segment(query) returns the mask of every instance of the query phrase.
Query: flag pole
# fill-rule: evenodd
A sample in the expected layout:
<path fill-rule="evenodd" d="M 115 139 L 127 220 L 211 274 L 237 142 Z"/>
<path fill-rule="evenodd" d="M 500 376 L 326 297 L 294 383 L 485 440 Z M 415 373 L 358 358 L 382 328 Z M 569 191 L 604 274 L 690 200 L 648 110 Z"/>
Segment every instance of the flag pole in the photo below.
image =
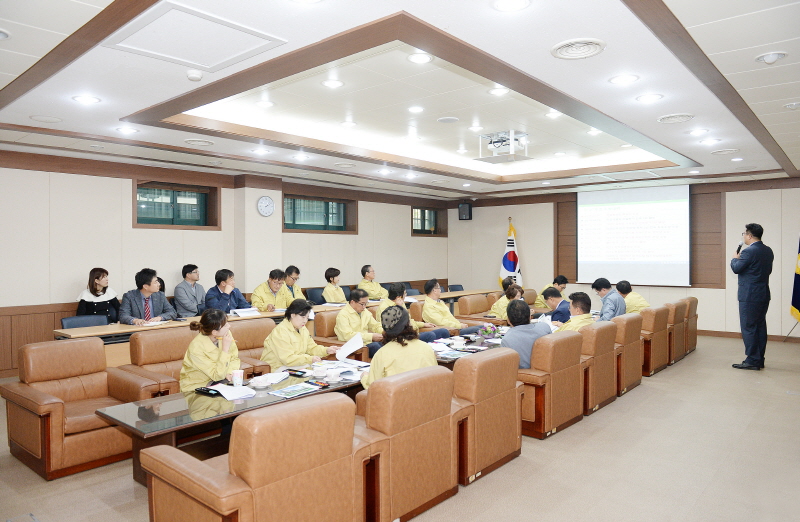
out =
<path fill-rule="evenodd" d="M 795 321 L 797 322 L 796 323 L 789 332 L 782 342 L 786 342 L 789 337 L 794 329 L 800 322 Z"/>

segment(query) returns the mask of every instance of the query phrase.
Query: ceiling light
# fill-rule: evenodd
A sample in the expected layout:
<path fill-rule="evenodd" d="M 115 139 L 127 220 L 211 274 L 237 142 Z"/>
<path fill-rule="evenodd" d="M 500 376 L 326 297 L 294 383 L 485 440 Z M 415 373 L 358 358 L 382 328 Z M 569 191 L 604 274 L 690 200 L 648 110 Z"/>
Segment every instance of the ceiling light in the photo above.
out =
<path fill-rule="evenodd" d="M 543 183 L 542 181 L 542 185 L 548 185 L 552 183 L 548 181 L 544 181 Z"/>
<path fill-rule="evenodd" d="M 188 80 L 196 82 L 202 80 L 203 75 L 201 71 L 194 69 L 189 69 L 191 70 L 187 70 L 186 75 Z"/>
<path fill-rule="evenodd" d="M 302 161 L 309 159 L 311 158 L 307 155 L 303 154 L 298 154 L 293 156 L 293 158 L 297 160 Z"/>
<path fill-rule="evenodd" d="M 704 139 L 706 140 L 702 140 L 698 143 L 700 143 L 704 145 L 712 145 L 717 143 L 721 141 L 720 139 Z"/>
<path fill-rule="evenodd" d="M 638 81 L 639 77 L 635 75 L 624 74 L 624 75 L 615 76 L 608 80 L 610 83 L 618 85 L 628 85 Z"/>
<path fill-rule="evenodd" d="M 31 121 L 32 120 L 45 123 L 57 123 L 63 121 L 62 119 L 55 117 L 40 115 L 34 115 L 30 116 Z"/>
<path fill-rule="evenodd" d="M 405 176 L 408 179 L 413 179 L 417 176 L 415 174 L 411 173 L 410 173 Z"/>
<path fill-rule="evenodd" d="M 642 103 L 652 103 L 659 100 L 663 98 L 663 95 L 659 94 L 645 94 L 647 95 L 642 95 L 637 97 L 636 100 Z"/>
<path fill-rule="evenodd" d="M 563 156 L 567 154 L 563 152 L 562 152 L 558 152 L 553 155 L 555 156 Z"/>
<path fill-rule="evenodd" d="M 754 59 L 758 62 L 763 62 L 768 65 L 772 65 L 779 60 L 785 58 L 788 54 L 784 52 L 770 52 L 758 56 Z"/>
<path fill-rule="evenodd" d="M 712 150 L 711 154 L 718 155 L 728 155 L 733 154 L 739 152 L 739 149 L 721 149 L 713 151 Z"/>
<path fill-rule="evenodd" d="M 521 10 L 527 8 L 530 4 L 530 0 L 493 0 L 492 5 L 496 10 L 503 12 L 512 12 Z"/>
<path fill-rule="evenodd" d="M 351 121 L 346 121 L 341 123 L 341 126 L 346 127 L 353 127 L 357 125 L 355 122 Z"/>
<path fill-rule="evenodd" d="M 785 108 L 792 110 L 800 109 L 800 102 L 792 102 L 794 103 L 789 103 L 784 105 L 784 109 Z"/>
<path fill-rule="evenodd" d="M 489 93 L 496 96 L 501 96 L 507 94 L 509 91 L 509 89 L 502 87 L 497 87 L 490 90 Z"/>
<path fill-rule="evenodd" d="M 257 149 L 253 149 L 252 152 L 260 155 L 269 154 L 271 151 L 268 150 L 263 148 L 259 148 Z"/>
<path fill-rule="evenodd" d="M 469 151 L 468 150 L 463 148 L 461 148 L 457 150 L 457 153 L 462 154 L 463 154 Z"/>
<path fill-rule="evenodd" d="M 122 128 L 117 128 L 116 130 L 123 134 L 132 134 L 140 132 L 136 129 L 135 129 L 128 127 L 120 127 Z"/>
<path fill-rule="evenodd" d="M 472 185 L 468 183 L 466 183 L 461 186 L 465 187 L 469 187 Z"/>
<path fill-rule="evenodd" d="M 482 130 L 484 128 L 481 126 L 476 125 L 469 127 L 469 130 L 474 132 L 478 132 Z"/>
<path fill-rule="evenodd" d="M 95 144 L 91 145 L 89 147 L 95 150 L 101 150 L 105 147 L 103 145 Z"/>
<path fill-rule="evenodd" d="M 209 146 L 214 145 L 214 142 L 209 140 L 199 139 L 186 139 L 185 142 L 186 143 L 190 145 L 199 146 Z"/>
<path fill-rule="evenodd" d="M 439 118 L 436 120 L 441 123 L 454 123 L 459 121 L 459 117 L 450 116 L 447 116 Z"/>
<path fill-rule="evenodd" d="M 690 173 L 688 174 L 699 174 L 699 171 L 697 170 L 693 170 L 688 172 Z"/>
<path fill-rule="evenodd" d="M 7 30 L 1 29 L 0 30 L 0 40 L 4 40 L 9 38 L 12 36 L 11 35 Z"/>
<path fill-rule="evenodd" d="M 739 157 L 735 158 L 730 159 L 732 160 L 730 161 L 735 162 L 743 161 L 743 158 L 738 158 Z"/>
<path fill-rule="evenodd" d="M 209 164 L 214 166 L 218 166 L 222 164 L 222 161 L 216 160 L 211 160 L 213 161 L 209 161 Z"/>
<path fill-rule="evenodd" d="M 602 131 L 596 129 L 592 129 L 588 131 L 587 130 L 587 134 L 594 136 L 598 135 L 602 133 Z"/>
<path fill-rule="evenodd" d="M 82 95 L 72 97 L 73 100 L 82 104 L 87 105 L 98 103 L 101 101 L 99 98 L 90 96 Z"/>
<path fill-rule="evenodd" d="M 379 173 L 383 175 L 387 175 L 393 173 L 393 171 L 389 169 L 384 169 L 386 168 L 379 170 Z"/>
<path fill-rule="evenodd" d="M 554 119 L 558 118 L 561 114 L 560 112 L 552 109 L 545 115 L 548 117 L 552 119 Z"/>
<path fill-rule="evenodd" d="M 556 58 L 569 60 L 582 59 L 594 56 L 602 52 L 606 48 L 606 43 L 602 40 L 591 38 L 579 38 L 569 40 L 556 44 L 551 50 L 551 54 Z"/>
<path fill-rule="evenodd" d="M 341 168 L 355 168 L 356 164 L 355 163 L 341 162 L 339 163 L 335 163 L 334 166 Z"/>
<path fill-rule="evenodd" d="M 408 56 L 408 60 L 414 63 L 419 64 L 423 64 L 431 62 L 434 57 L 426 53 L 415 53 Z"/>
<path fill-rule="evenodd" d="M 424 111 L 424 108 L 417 106 L 413 106 L 408 109 L 409 112 L 417 114 L 418 113 L 420 113 Z"/>
<path fill-rule="evenodd" d="M 620 148 L 628 148 L 633 146 L 630 144 L 624 144 L 620 146 L 622 147 Z"/>
<path fill-rule="evenodd" d="M 264 100 L 256 103 L 257 106 L 261 108 L 269 108 L 274 106 L 274 103 L 270 101 Z"/>
<path fill-rule="evenodd" d="M 693 136 L 700 136 L 709 132 L 707 129 L 696 129 L 689 132 L 689 134 Z"/>
<path fill-rule="evenodd" d="M 344 85 L 344 82 L 337 80 L 333 79 L 329 79 L 322 82 L 322 86 L 323 85 L 329 88 L 334 89 L 340 87 Z"/>
<path fill-rule="evenodd" d="M 680 113 L 676 114 L 671 114 L 662 116 L 656 119 L 658 122 L 664 124 L 673 124 L 686 122 L 691 120 L 694 118 L 694 114 L 685 113 Z"/>

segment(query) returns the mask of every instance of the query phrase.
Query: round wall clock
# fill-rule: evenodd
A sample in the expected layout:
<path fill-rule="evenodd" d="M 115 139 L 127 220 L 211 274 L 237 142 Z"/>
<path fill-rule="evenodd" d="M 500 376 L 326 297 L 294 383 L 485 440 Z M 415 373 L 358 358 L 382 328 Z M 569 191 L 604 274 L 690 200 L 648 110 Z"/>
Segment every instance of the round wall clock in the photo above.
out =
<path fill-rule="evenodd" d="M 257 209 L 260 215 L 267 217 L 271 216 L 275 210 L 275 206 L 274 202 L 271 197 L 267 196 L 263 196 L 258 199 L 257 205 Z"/>

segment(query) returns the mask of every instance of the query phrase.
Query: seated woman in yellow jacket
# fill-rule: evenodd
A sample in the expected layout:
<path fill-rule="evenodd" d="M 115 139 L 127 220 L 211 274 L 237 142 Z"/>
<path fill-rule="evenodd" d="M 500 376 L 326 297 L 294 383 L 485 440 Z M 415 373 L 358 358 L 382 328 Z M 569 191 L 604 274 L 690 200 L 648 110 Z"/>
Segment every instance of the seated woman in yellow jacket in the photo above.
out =
<path fill-rule="evenodd" d="M 340 274 L 340 270 L 332 267 L 325 270 L 325 278 L 328 283 L 324 289 L 322 295 L 326 303 L 337 303 L 346 304 L 347 302 L 344 292 L 339 285 Z"/>
<path fill-rule="evenodd" d="M 522 298 L 524 291 L 519 285 L 511 284 L 505 291 L 505 295 L 504 295 L 494 303 L 489 312 L 489 315 L 506 320 L 508 319 L 507 311 L 508 305 L 511 301 Z"/>
<path fill-rule="evenodd" d="M 443 328 L 437 328 L 436 324 L 417 321 L 411 319 L 410 324 L 418 333 L 418 338 L 424 342 L 432 342 L 436 339 L 450 337 L 449 329 Z M 376 317 L 380 318 L 383 311 L 392 306 L 401 306 L 405 308 L 406 288 L 403 283 L 392 283 L 389 287 L 388 294 L 390 298 L 381 300 L 376 312 Z M 423 332 L 418 331 L 421 328 L 434 328 L 436 329 Z"/>
<path fill-rule="evenodd" d="M 361 379 L 362 385 L 366 389 L 376 380 L 396 374 L 438 364 L 435 355 L 431 347 L 426 343 L 418 339 L 417 332 L 410 323 L 409 315 L 404 306 L 395 305 L 385 309 L 381 315 L 381 324 L 384 331 L 384 344 L 372 359 L 369 372 L 364 374 Z"/>
<path fill-rule="evenodd" d="M 312 308 L 308 301 L 301 299 L 295 299 L 288 307 L 285 312 L 285 319 L 276 327 L 272 331 L 264 342 L 264 348 L 261 355 L 261 360 L 269 364 L 274 371 L 287 366 L 302 366 L 321 361 L 321 358 L 327 355 L 336 353 L 338 347 L 333 346 L 327 347 L 318 345 L 314 342 L 306 325 L 309 313 Z"/>
<path fill-rule="evenodd" d="M 240 369 L 240 362 L 237 345 L 230 331 L 230 327 L 225 312 L 217 309 L 207 309 L 203 313 L 199 321 L 192 322 L 189 326 L 191 330 L 199 332 L 189 345 L 185 355 L 180 373 L 180 386 L 181 392 L 190 392 L 201 386 L 205 386 L 213 382 L 225 379 L 231 380 L 232 372 Z"/>

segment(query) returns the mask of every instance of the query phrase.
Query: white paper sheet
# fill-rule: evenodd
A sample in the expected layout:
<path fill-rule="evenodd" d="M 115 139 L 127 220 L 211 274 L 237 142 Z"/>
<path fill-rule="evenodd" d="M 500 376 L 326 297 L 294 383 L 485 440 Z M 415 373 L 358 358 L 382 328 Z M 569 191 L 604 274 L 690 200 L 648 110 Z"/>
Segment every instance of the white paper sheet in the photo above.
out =
<path fill-rule="evenodd" d="M 231 313 L 240 317 L 249 317 L 260 316 L 260 313 L 258 309 L 254 307 L 250 308 L 235 309 Z"/>
<path fill-rule="evenodd" d="M 230 386 L 223 384 L 219 384 L 208 387 L 218 391 L 222 394 L 224 398 L 230 401 L 247 398 L 254 397 L 256 393 L 253 389 L 245 386 Z"/>
<path fill-rule="evenodd" d="M 155 326 L 168 323 L 170 321 L 151 321 L 140 325 L 143 326 Z"/>
<path fill-rule="evenodd" d="M 278 383 L 289 377 L 289 374 L 286 372 L 277 372 L 265 374 L 255 377 L 250 380 L 250 384 L 255 385 L 253 386 L 263 387 Z"/>
<path fill-rule="evenodd" d="M 341 361 L 345 361 L 346 358 L 364 346 L 363 340 L 361 336 L 358 334 L 355 335 L 340 348 L 338 350 L 336 353 L 337 360 Z"/>
<path fill-rule="evenodd" d="M 543 315 L 538 318 L 538 322 L 541 323 L 546 323 L 551 329 L 551 333 L 556 331 L 558 328 L 558 326 L 552 324 L 552 320 L 551 316 L 547 315 Z"/>

